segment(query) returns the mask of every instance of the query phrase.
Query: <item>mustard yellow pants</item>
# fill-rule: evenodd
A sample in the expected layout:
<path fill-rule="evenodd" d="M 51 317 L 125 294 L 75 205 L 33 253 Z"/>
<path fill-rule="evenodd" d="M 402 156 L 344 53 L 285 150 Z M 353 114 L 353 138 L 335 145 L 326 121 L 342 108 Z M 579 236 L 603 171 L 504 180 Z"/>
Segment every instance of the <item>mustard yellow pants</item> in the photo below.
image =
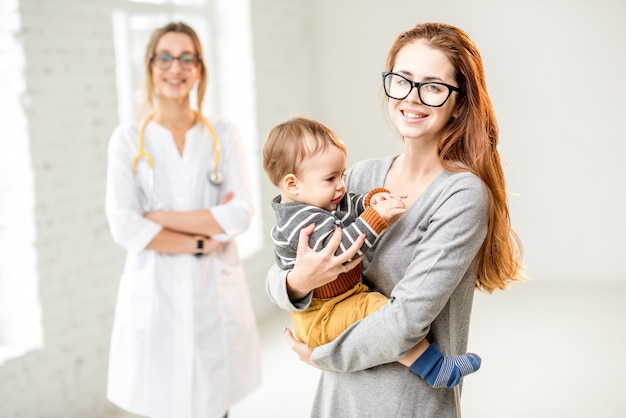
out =
<path fill-rule="evenodd" d="M 384 306 L 389 301 L 387 297 L 377 292 L 370 292 L 368 287 L 360 282 L 351 289 L 340 295 L 328 300 L 314 299 L 308 309 L 304 311 L 292 311 L 292 324 L 296 335 L 299 340 L 307 344 L 310 349 L 332 341 L 352 324 Z"/>

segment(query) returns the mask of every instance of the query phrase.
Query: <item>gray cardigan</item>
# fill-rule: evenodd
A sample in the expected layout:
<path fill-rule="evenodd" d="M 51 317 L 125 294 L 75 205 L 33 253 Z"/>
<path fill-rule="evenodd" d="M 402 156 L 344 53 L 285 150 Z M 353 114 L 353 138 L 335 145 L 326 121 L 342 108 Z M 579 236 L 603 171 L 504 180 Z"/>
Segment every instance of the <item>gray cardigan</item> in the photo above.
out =
<path fill-rule="evenodd" d="M 454 417 L 460 414 L 453 389 L 433 389 L 405 367 L 395 362 L 424 337 L 436 342 L 446 356 L 466 353 L 470 318 L 476 276 L 476 255 L 485 239 L 488 223 L 489 199 L 487 189 L 478 177 L 468 172 L 455 173 L 443 171 L 399 220 L 380 238 L 364 260 L 364 280 L 372 289 L 391 297 L 389 304 L 353 325 L 335 340 L 314 350 L 313 361 L 326 370 L 321 376 L 311 417 L 426 417 L 439 418 Z M 363 193 L 375 187 L 382 187 L 393 157 L 382 159 L 368 160 L 355 164 L 346 177 L 347 189 L 356 193 Z M 269 271 L 266 284 L 269 296 L 281 308 L 289 310 L 305 310 L 311 300 L 311 295 L 292 303 L 286 292 L 286 272 L 282 272 L 274 265 Z"/>

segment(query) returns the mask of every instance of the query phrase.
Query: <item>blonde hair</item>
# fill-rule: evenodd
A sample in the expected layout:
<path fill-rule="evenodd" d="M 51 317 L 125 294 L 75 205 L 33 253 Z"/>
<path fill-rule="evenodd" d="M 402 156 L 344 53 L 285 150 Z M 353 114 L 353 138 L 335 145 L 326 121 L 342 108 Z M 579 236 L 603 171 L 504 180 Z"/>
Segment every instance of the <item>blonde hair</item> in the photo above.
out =
<path fill-rule="evenodd" d="M 386 64 L 386 71 L 393 71 L 398 52 L 406 45 L 421 41 L 432 48 L 441 51 L 447 56 L 455 71 L 455 80 L 463 92 L 457 103 L 456 117 L 451 120 L 444 134 L 438 143 L 438 152 L 445 168 L 451 171 L 468 170 L 480 177 L 487 187 L 490 201 L 489 220 L 487 235 L 478 254 L 478 271 L 476 287 L 487 292 L 506 288 L 508 284 L 525 278 L 521 261 L 523 252 L 521 241 L 511 227 L 505 183 L 505 179 L 498 150 L 498 128 L 492 104 L 488 94 L 481 56 L 475 44 L 465 32 L 453 26 L 441 23 L 424 23 L 400 34 L 390 49 Z"/>
<path fill-rule="evenodd" d="M 346 154 L 346 147 L 342 140 L 329 128 L 317 121 L 301 117 L 293 117 L 288 120 L 272 128 L 263 146 L 263 167 L 271 182 L 277 187 L 282 179 L 289 174 L 297 174 L 300 163 L 311 156 L 324 151 L 334 145 Z"/>
<path fill-rule="evenodd" d="M 155 108 L 154 83 L 152 69 L 152 64 L 156 51 L 157 44 L 163 35 L 170 32 L 186 34 L 190 37 L 194 46 L 198 65 L 200 69 L 200 78 L 197 89 L 197 114 L 202 116 L 202 104 L 205 94 L 208 81 L 208 76 L 206 67 L 204 63 L 202 48 L 199 38 L 194 30 L 189 26 L 182 22 L 171 22 L 164 26 L 153 31 L 148 42 L 144 59 L 145 83 L 145 107 L 147 112 L 152 112 Z"/>

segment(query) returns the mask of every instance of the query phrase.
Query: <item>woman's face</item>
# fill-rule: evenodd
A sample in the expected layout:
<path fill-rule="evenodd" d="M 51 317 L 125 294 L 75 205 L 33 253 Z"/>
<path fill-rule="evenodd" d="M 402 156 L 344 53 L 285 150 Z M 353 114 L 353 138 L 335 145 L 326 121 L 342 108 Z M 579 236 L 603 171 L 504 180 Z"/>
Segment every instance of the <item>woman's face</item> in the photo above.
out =
<path fill-rule="evenodd" d="M 411 92 L 405 99 L 399 100 L 388 98 L 388 111 L 392 121 L 406 141 L 418 139 L 436 142 L 440 139 L 454 112 L 456 101 L 456 92 L 452 94 L 442 107 L 430 107 L 423 104 L 420 100 L 417 89 L 414 87 Z M 441 82 L 458 87 L 453 76 L 454 68 L 444 53 L 428 46 L 421 41 L 417 41 L 406 45 L 398 52 L 392 72 L 399 74 L 414 82 Z"/>
<path fill-rule="evenodd" d="M 161 100 L 170 100 L 179 101 L 188 99 L 190 91 L 194 86 L 200 75 L 200 70 L 199 65 L 196 60 L 196 52 L 192 40 L 187 34 L 175 32 L 167 32 L 158 40 L 155 50 L 155 57 L 152 63 L 153 82 L 157 97 Z"/>

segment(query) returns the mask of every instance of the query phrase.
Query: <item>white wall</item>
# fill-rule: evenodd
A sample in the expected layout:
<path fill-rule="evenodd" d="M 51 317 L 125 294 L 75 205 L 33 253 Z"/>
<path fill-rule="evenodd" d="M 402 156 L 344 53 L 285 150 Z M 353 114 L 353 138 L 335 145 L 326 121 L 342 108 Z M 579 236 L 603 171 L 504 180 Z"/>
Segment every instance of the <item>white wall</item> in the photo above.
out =
<path fill-rule="evenodd" d="M 525 244 L 525 262 L 532 278 L 544 280 L 626 280 L 626 221 L 626 165 L 622 162 L 626 149 L 626 133 L 623 122 L 626 111 L 626 25 L 626 3 L 619 0 L 530 0 L 522 2 L 502 2 L 494 0 L 450 0 L 439 2 L 396 0 L 371 2 L 322 0 L 315 2 L 313 35 L 317 78 L 314 115 L 339 132 L 348 145 L 350 161 L 396 153 L 400 144 L 386 122 L 379 98 L 380 76 L 388 48 L 398 33 L 420 21 L 443 21 L 464 28 L 479 46 L 485 64 L 488 84 L 501 130 L 500 151 L 506 166 L 513 224 Z"/>
<path fill-rule="evenodd" d="M 90 4 L 77 0 L 65 0 L 57 2 L 23 1 L 19 3 L 22 26 L 19 36 L 25 55 L 25 93 L 21 100 L 26 116 L 34 174 L 37 265 L 44 334 L 43 348 L 7 362 L 0 367 L 0 417 L 77 417 L 98 416 L 107 408 L 103 398 L 109 335 L 114 299 L 123 253 L 112 245 L 103 213 L 104 176 L 106 140 L 117 120 L 110 9 L 106 3 Z M 16 260 L 2 258 L 2 263 L 20 263 Z M 17 275 L 9 279 L 17 281 L 22 278 Z M 4 136 L 3 141 L 17 140 Z M 12 203 L 2 199 L 1 205 Z"/>

